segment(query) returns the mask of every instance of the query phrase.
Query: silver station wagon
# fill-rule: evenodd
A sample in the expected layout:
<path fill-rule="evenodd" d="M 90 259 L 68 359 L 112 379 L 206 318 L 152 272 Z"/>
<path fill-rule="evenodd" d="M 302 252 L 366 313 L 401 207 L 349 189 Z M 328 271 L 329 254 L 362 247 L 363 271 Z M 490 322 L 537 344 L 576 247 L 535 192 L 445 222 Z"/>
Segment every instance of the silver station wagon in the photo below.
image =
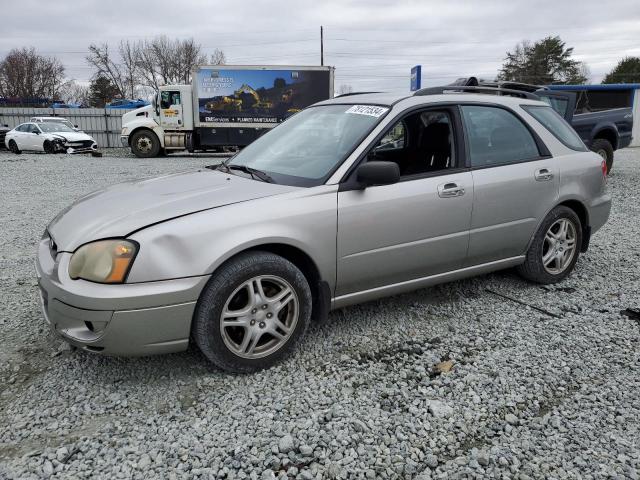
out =
<path fill-rule="evenodd" d="M 224 163 L 199 170 L 116 185 L 85 196 L 53 218 L 39 244 L 36 264 L 45 318 L 66 341 L 85 350 L 109 355 L 143 355 L 181 351 L 193 341 L 213 364 L 230 371 L 248 372 L 269 366 L 289 354 L 312 321 L 323 319 L 331 309 L 513 266 L 528 281 L 554 283 L 569 275 L 592 235 L 608 220 L 611 202 L 606 190 L 606 166 L 600 156 L 589 151 L 565 120 L 534 94 L 495 88 L 430 88 L 402 98 L 381 94 L 348 95 L 321 102 L 294 115 Z"/>

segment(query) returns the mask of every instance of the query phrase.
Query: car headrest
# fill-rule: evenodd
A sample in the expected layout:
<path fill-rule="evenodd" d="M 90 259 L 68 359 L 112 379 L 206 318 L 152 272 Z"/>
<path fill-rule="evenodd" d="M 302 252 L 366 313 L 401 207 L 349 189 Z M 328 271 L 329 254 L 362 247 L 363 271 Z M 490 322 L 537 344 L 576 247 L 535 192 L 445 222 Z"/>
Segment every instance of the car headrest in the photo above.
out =
<path fill-rule="evenodd" d="M 429 125 L 423 130 L 420 142 L 422 146 L 426 146 L 432 150 L 449 150 L 450 146 L 450 129 L 448 123 L 434 123 Z"/>

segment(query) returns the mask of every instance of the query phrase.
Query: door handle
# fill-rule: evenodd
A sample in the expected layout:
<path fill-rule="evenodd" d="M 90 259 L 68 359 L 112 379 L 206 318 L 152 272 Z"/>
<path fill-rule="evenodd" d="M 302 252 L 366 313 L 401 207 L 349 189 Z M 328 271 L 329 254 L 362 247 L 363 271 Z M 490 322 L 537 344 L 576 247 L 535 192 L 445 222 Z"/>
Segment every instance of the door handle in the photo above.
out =
<path fill-rule="evenodd" d="M 547 181 L 551 180 L 554 176 L 554 174 L 547 169 L 543 168 L 538 170 L 534 173 L 534 176 L 535 180 L 540 181 Z"/>
<path fill-rule="evenodd" d="M 444 198 L 458 197 L 465 194 L 465 189 L 460 185 L 454 182 L 450 182 L 438 185 L 438 193 L 439 197 Z"/>

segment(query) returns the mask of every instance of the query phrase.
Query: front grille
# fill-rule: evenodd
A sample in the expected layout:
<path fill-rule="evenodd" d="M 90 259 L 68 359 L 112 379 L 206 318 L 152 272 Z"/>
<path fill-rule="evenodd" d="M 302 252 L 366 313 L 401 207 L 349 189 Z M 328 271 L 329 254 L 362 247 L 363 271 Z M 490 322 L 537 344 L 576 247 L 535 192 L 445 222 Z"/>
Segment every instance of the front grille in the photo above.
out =
<path fill-rule="evenodd" d="M 74 148 L 89 148 L 92 146 L 93 142 L 92 140 L 86 140 L 82 141 L 78 141 L 68 142 L 67 146 L 70 146 Z"/>

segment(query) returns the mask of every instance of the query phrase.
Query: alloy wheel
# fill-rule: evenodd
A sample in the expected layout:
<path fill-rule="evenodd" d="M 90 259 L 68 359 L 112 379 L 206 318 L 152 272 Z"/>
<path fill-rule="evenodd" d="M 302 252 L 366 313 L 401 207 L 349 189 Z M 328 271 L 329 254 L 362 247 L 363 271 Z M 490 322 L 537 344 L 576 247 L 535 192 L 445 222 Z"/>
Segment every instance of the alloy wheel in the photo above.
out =
<path fill-rule="evenodd" d="M 571 263 L 576 253 L 576 239 L 577 237 L 575 225 L 568 218 L 562 218 L 554 222 L 546 232 L 543 245 L 542 260 L 543 265 L 546 271 L 553 275 L 557 275 L 565 271 Z"/>
<path fill-rule="evenodd" d="M 297 294 L 291 285 L 281 277 L 275 276 L 257 276 L 248 280 L 234 290 L 225 303 L 220 319 L 221 334 L 225 344 L 234 354 L 247 359 L 254 359 L 268 356 L 283 347 L 294 331 L 298 321 L 299 311 L 299 303 Z"/>

